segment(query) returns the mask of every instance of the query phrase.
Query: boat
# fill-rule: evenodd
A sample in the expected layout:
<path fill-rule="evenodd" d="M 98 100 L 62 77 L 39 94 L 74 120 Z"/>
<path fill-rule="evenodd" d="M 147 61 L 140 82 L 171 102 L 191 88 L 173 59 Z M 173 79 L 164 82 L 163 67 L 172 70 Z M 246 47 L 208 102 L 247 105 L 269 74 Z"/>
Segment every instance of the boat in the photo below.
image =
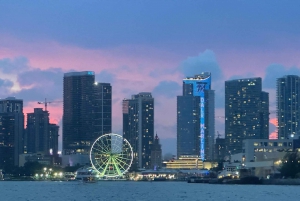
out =
<path fill-rule="evenodd" d="M 75 176 L 75 180 L 80 181 L 82 181 L 84 183 L 96 183 L 98 181 L 97 172 L 91 167 L 84 167 L 80 168 L 76 171 Z"/>

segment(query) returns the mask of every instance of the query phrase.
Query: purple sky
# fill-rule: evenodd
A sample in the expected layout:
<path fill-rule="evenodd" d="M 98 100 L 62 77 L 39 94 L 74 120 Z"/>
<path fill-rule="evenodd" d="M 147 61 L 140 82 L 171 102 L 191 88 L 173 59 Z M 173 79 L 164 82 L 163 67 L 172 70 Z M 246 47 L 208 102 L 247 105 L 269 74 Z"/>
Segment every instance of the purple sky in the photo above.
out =
<path fill-rule="evenodd" d="M 300 22 L 299 1 L 192 1 L 161 0 L 141 1 L 91 1 L 66 0 L 62 1 L 18 1 L 0 1 L 0 97 L 14 96 L 24 99 L 25 112 L 32 112 L 34 107 L 40 107 L 35 102 L 45 100 L 62 100 L 62 83 L 63 73 L 73 70 L 79 71 L 92 70 L 96 72 L 97 82 L 110 82 L 113 87 L 113 131 L 120 134 L 122 130 L 121 100 L 139 92 L 152 92 L 155 99 L 155 129 L 161 139 L 164 153 L 176 153 L 176 96 L 181 94 L 182 78 L 204 71 L 212 72 L 212 88 L 216 90 L 216 116 L 224 116 L 224 81 L 229 79 L 262 76 L 264 90 L 270 93 L 270 111 L 275 110 L 275 78 L 290 74 L 300 75 Z M 62 104 L 58 103 L 49 107 L 52 121 L 61 124 Z M 224 135 L 224 118 L 216 118 L 216 130 Z M 271 113 L 270 133 L 275 131 L 274 121 L 275 114 Z"/>

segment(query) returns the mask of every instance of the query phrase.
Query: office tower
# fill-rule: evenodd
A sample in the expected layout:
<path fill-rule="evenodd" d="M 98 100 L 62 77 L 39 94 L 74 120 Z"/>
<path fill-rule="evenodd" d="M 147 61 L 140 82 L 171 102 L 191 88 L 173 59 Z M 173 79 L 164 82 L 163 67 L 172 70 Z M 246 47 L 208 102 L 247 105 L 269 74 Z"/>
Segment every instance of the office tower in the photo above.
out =
<path fill-rule="evenodd" d="M 48 111 L 43 111 L 43 109 L 41 108 L 34 108 L 34 112 L 32 113 L 28 113 L 27 116 L 26 136 L 27 142 L 27 153 L 38 153 L 36 152 L 42 153 L 46 155 L 50 155 L 49 149 L 50 151 L 49 142 L 49 115 Z"/>
<path fill-rule="evenodd" d="M 23 104 L 23 100 L 14 98 L 13 96 L 8 98 L 0 100 L 0 169 L 8 169 L 14 166 L 18 166 L 19 162 L 19 154 L 22 154 L 24 149 L 23 136 L 24 138 L 24 123 Z"/>
<path fill-rule="evenodd" d="M 58 154 L 58 144 L 59 130 L 59 126 L 55 124 L 51 124 L 50 122 L 49 127 L 49 151 L 50 155 L 56 156 L 57 158 Z"/>
<path fill-rule="evenodd" d="M 108 83 L 95 83 L 94 87 L 95 89 L 94 93 L 95 97 L 93 101 L 94 102 L 93 107 L 95 108 L 93 111 L 92 116 L 93 120 L 92 120 L 94 128 L 93 127 L 95 135 L 94 138 L 100 137 L 101 135 L 111 133 L 112 117 L 112 88 L 110 84 Z"/>
<path fill-rule="evenodd" d="M 159 168 L 161 168 L 162 164 L 162 152 L 161 145 L 159 141 L 159 139 L 157 133 L 156 133 L 153 144 L 151 148 L 151 167 L 152 169 L 157 170 Z"/>
<path fill-rule="evenodd" d="M 229 155 L 238 153 L 242 153 L 242 141 L 245 139 L 268 139 L 269 135 L 269 100 L 268 93 L 262 91 L 262 78 L 247 78 L 245 79 L 241 79 L 226 81 L 225 84 L 225 139 L 227 150 Z"/>
<path fill-rule="evenodd" d="M 111 132 L 111 88 L 110 84 L 95 82 L 95 74 L 91 71 L 85 71 L 83 72 L 72 72 L 64 74 L 64 88 L 63 95 L 64 99 L 63 114 L 63 150 L 64 154 L 81 153 L 88 153 L 93 142 L 102 135 Z"/>
<path fill-rule="evenodd" d="M 195 155 L 199 156 L 201 160 L 212 160 L 213 158 L 215 124 L 214 115 L 214 92 L 211 88 L 211 73 L 205 72 L 192 77 L 188 77 L 183 80 L 183 96 L 177 96 L 177 157 L 180 157 L 182 155 Z"/>
<path fill-rule="evenodd" d="M 277 109 L 278 131 L 278 139 L 286 139 L 293 138 L 297 135 L 299 135 L 300 127 L 300 77 L 295 75 L 288 75 L 277 79 Z"/>
<path fill-rule="evenodd" d="M 154 134 L 154 99 L 151 94 L 152 93 L 143 92 L 136 95 L 132 95 L 132 99 L 123 99 L 123 137 L 128 140 L 131 145 L 133 149 L 134 155 L 133 167 L 144 168 L 151 168 L 151 147 L 153 142 Z"/>

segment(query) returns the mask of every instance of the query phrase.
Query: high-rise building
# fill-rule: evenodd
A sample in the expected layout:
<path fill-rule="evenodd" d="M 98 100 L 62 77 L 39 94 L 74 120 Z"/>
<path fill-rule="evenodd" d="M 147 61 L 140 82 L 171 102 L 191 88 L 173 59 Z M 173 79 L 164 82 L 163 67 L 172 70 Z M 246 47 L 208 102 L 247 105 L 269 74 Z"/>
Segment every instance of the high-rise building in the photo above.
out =
<path fill-rule="evenodd" d="M 220 161 L 224 160 L 226 152 L 226 150 L 225 139 L 223 138 L 218 138 L 220 137 L 216 138 L 214 153 L 215 154 L 214 159 L 216 161 Z"/>
<path fill-rule="evenodd" d="M 14 166 L 18 166 L 19 162 L 19 155 L 23 153 L 24 147 L 23 138 L 24 140 L 24 123 L 23 104 L 23 100 L 14 98 L 13 96 L 8 98 L 0 100 L 0 168 L 3 169 L 11 168 Z"/>
<path fill-rule="evenodd" d="M 112 89 L 109 83 L 99 83 L 95 82 L 95 74 L 91 71 L 85 71 L 83 72 L 72 72 L 64 74 L 64 88 L 63 95 L 64 99 L 63 114 L 63 150 L 64 154 L 79 153 L 88 153 L 93 142 L 101 135 L 111 132 L 111 97 Z"/>
<path fill-rule="evenodd" d="M 151 168 L 151 148 L 153 143 L 154 133 L 154 99 L 151 94 L 152 93 L 143 92 L 136 95 L 133 95 L 131 99 L 127 99 L 123 100 L 123 137 L 128 140 L 131 145 L 133 149 L 134 155 L 133 167 L 144 168 Z"/>
<path fill-rule="evenodd" d="M 155 170 L 159 168 L 161 168 L 162 164 L 162 152 L 161 145 L 159 141 L 158 135 L 156 133 L 154 140 L 151 150 L 151 168 Z"/>
<path fill-rule="evenodd" d="M 288 75 L 277 79 L 277 109 L 278 131 L 278 139 L 286 139 L 293 138 L 296 136 L 298 137 L 300 133 L 300 77 L 295 75 Z"/>
<path fill-rule="evenodd" d="M 27 153 L 35 153 L 39 152 L 48 155 L 50 154 L 49 149 L 50 151 L 49 142 L 49 115 L 48 111 L 43 111 L 43 109 L 41 108 L 34 108 L 34 112 L 32 113 L 28 113 L 27 116 L 26 137 L 27 143 Z"/>
<path fill-rule="evenodd" d="M 50 122 L 49 127 L 49 149 L 50 155 L 52 155 L 56 157 L 58 156 L 58 144 L 59 130 L 59 126 L 55 124 L 51 124 Z"/>
<path fill-rule="evenodd" d="M 230 155 L 238 153 L 242 153 L 242 141 L 245 139 L 269 139 L 269 98 L 268 93 L 262 91 L 262 78 L 247 78 L 245 79 L 241 79 L 226 81 L 225 84 L 225 139 L 227 150 L 227 155 Z"/>
<path fill-rule="evenodd" d="M 183 95 L 177 97 L 177 157 L 184 155 L 195 155 L 199 156 L 201 160 L 213 160 L 214 138 L 215 127 L 214 112 L 215 109 L 214 104 L 214 90 L 211 90 L 211 73 L 205 72 L 192 77 L 188 77 L 183 80 Z"/>

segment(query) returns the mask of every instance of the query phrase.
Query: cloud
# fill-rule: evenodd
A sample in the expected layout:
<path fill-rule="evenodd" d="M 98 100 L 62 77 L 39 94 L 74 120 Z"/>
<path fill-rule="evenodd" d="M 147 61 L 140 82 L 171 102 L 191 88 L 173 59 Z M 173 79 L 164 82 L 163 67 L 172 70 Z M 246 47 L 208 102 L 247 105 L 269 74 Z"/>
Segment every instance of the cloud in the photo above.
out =
<path fill-rule="evenodd" d="M 263 86 L 264 88 L 268 88 L 275 89 L 276 87 L 276 79 L 282 77 L 286 75 L 296 75 L 300 76 L 300 69 L 294 66 L 289 68 L 279 64 L 272 64 L 267 67 L 265 71 L 265 76 L 263 80 Z"/>
<path fill-rule="evenodd" d="M 18 57 L 13 59 L 5 58 L 0 60 L 0 68 L 1 72 L 6 73 L 4 74 L 16 73 L 21 72 L 30 68 L 28 65 L 28 59 L 24 57 Z"/>
<path fill-rule="evenodd" d="M 8 86 L 8 88 L 12 87 L 14 83 L 12 81 L 5 79 L 0 79 L 0 88 L 4 87 L 7 88 Z"/>
<path fill-rule="evenodd" d="M 181 87 L 177 82 L 171 81 L 161 81 L 153 90 L 152 92 L 154 96 L 164 96 L 169 98 L 173 98 L 177 97 L 177 96 L 182 94 L 181 90 L 180 92 Z"/>
<path fill-rule="evenodd" d="M 18 81 L 21 87 L 27 86 L 29 87 L 22 90 L 13 94 L 16 96 L 21 97 L 26 101 L 43 100 L 46 98 L 49 100 L 53 100 L 62 99 L 63 83 L 63 73 L 62 69 L 58 68 L 52 68 L 45 70 L 35 69 L 31 69 L 24 72 L 18 73 Z"/>
<path fill-rule="evenodd" d="M 212 76 L 212 80 L 216 81 L 222 79 L 222 74 L 223 74 L 221 69 L 217 62 L 216 57 L 214 52 L 210 50 L 205 50 L 204 52 L 195 57 L 190 57 L 185 60 L 181 63 L 179 67 L 179 71 L 183 73 L 186 76 L 193 76 L 202 72 L 211 72 Z"/>
<path fill-rule="evenodd" d="M 111 83 L 115 81 L 115 76 L 116 78 L 115 74 L 111 73 L 110 72 L 106 70 L 102 70 L 100 73 L 96 74 L 96 81 L 102 83 Z"/>

